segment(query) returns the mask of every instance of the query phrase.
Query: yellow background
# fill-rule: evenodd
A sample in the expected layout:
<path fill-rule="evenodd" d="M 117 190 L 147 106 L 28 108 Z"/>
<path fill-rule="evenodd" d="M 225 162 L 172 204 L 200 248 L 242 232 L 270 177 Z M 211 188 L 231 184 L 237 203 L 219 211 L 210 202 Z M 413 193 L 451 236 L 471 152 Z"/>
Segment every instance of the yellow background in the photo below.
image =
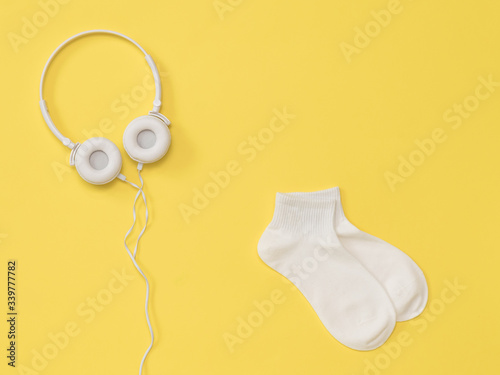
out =
<path fill-rule="evenodd" d="M 77 307 L 106 290 L 116 271 L 136 275 L 121 240 L 131 224 L 134 189 L 119 181 L 105 186 L 91 186 L 67 166 L 69 153 L 47 129 L 38 107 L 38 83 L 43 66 L 56 45 L 77 32 L 95 28 L 113 29 L 136 39 L 154 58 L 163 73 L 163 113 L 172 120 L 172 146 L 166 158 L 144 168 L 152 219 L 137 255 L 153 285 L 152 317 L 158 340 L 146 364 L 146 374 L 445 374 L 497 373 L 499 348 L 499 192 L 500 87 L 454 131 L 442 114 L 474 93 L 480 76 L 500 81 L 500 2 L 482 0 L 473 2 L 400 0 L 401 12 L 348 62 L 340 47 L 343 42 L 353 44 L 357 27 L 363 29 L 374 17 L 371 12 L 387 9 L 388 1 L 220 1 L 227 6 L 217 12 L 212 1 L 71 1 L 63 5 L 16 50 L 8 39 L 21 34 L 25 16 L 30 21 L 43 8 L 35 1 L 14 2 L 2 0 L 0 94 L 2 106 L 0 224 L 0 280 L 5 280 L 7 259 L 18 260 L 18 364 L 32 368 L 33 351 L 42 352 L 51 342 L 48 334 L 61 332 L 72 321 L 80 331 L 39 374 L 136 374 L 149 338 L 143 314 L 144 282 L 137 276 L 88 324 Z M 304 298 L 257 257 L 256 242 L 272 217 L 275 191 L 312 191 L 340 185 L 346 214 L 355 225 L 401 248 L 426 272 L 431 301 L 420 321 L 400 323 L 386 345 L 372 352 L 358 352 L 342 346 L 326 331 Z M 46 98 L 54 120 L 64 134 L 81 143 L 86 139 L 82 132 L 94 132 L 104 118 L 113 121 L 105 134 L 123 150 L 121 138 L 128 121 L 149 111 L 155 93 L 150 90 L 125 117 L 112 108 L 113 103 L 140 86 L 149 73 L 141 53 L 125 41 L 111 36 L 90 36 L 68 46 L 57 58 L 47 75 Z M 435 128 L 443 128 L 448 138 L 392 192 L 383 174 L 397 171 L 400 155 L 406 158 L 417 148 L 414 141 L 429 138 Z M 242 171 L 188 223 L 178 211 L 181 204 L 192 205 L 193 189 L 201 189 L 232 160 L 238 161 Z M 224 340 L 225 333 L 236 335 L 238 321 L 257 311 L 254 302 L 269 299 L 273 290 L 283 291 L 284 301 L 231 353 Z M 250 163 L 238 149 L 240 144 L 269 126 L 274 111 L 284 109 L 296 116 Z M 6 347 L 6 294 L 2 284 L 0 333 L 3 353 Z M 441 295 L 453 281 L 466 286 L 445 303 Z M 123 174 L 137 182 L 134 163 L 124 156 Z M 24 373 L 7 367 L 4 354 L 0 364 L 1 374 Z M 397 339 L 402 333 L 412 343 L 402 348 Z"/>

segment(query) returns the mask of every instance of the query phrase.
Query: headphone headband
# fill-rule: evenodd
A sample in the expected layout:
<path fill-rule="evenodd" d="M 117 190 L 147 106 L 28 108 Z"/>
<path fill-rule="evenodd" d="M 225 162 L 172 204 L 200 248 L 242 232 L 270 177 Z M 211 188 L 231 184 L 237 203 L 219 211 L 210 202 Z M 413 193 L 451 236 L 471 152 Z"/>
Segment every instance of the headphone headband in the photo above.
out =
<path fill-rule="evenodd" d="M 71 149 L 75 148 L 75 144 L 68 138 L 63 135 L 55 125 L 48 111 L 47 104 L 43 97 L 43 88 L 45 76 L 48 68 L 54 58 L 59 52 L 61 49 L 74 40 L 80 37 L 91 34 L 102 33 L 115 35 L 123 38 L 131 42 L 143 52 L 146 60 L 153 74 L 155 85 L 155 98 L 153 104 L 153 113 L 159 113 L 161 106 L 161 82 L 158 69 L 152 58 L 137 42 L 123 34 L 114 31 L 97 29 L 81 32 L 69 38 L 59 45 L 50 56 L 46 63 L 41 76 L 40 85 L 40 106 L 43 117 L 49 128 L 52 132 L 63 144 Z"/>

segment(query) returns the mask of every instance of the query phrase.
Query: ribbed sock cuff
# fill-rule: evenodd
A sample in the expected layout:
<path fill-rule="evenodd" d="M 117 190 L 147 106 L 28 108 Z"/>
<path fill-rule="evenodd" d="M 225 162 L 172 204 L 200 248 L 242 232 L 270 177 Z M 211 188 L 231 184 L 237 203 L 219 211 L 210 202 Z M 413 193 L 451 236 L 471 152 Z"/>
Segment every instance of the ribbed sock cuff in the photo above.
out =
<path fill-rule="evenodd" d="M 283 193 L 288 196 L 305 199 L 306 200 L 329 201 L 333 201 L 340 200 L 340 196 L 339 187 L 336 187 L 312 192 L 303 192 Z"/>
<path fill-rule="evenodd" d="M 314 192 L 306 192 L 286 193 L 286 195 L 310 201 L 314 200 L 317 201 L 330 202 L 334 202 L 335 206 L 335 215 L 334 213 L 335 222 L 338 223 L 344 220 L 347 220 L 344 213 L 341 201 L 340 191 L 339 187 L 335 187 L 327 189 Z"/>
<path fill-rule="evenodd" d="M 332 222 L 335 211 L 335 199 L 332 199 L 335 189 L 329 189 L 320 192 L 302 193 L 277 193 L 274 215 L 269 227 L 281 230 L 288 233 L 298 233 L 302 235 L 329 235 L 333 230 L 333 226 Z"/>

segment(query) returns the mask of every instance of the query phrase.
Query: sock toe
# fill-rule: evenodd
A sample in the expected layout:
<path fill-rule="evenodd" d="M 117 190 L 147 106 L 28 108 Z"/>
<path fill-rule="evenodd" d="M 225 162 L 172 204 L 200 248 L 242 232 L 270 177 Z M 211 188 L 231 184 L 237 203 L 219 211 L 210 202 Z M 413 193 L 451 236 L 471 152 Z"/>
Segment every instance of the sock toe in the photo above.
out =
<path fill-rule="evenodd" d="M 397 315 L 397 321 L 405 321 L 413 319 L 422 313 L 427 303 L 428 297 L 428 289 L 425 277 L 423 274 L 419 278 L 414 280 L 411 284 L 404 287 L 393 293 L 391 298 L 395 306 Z"/>

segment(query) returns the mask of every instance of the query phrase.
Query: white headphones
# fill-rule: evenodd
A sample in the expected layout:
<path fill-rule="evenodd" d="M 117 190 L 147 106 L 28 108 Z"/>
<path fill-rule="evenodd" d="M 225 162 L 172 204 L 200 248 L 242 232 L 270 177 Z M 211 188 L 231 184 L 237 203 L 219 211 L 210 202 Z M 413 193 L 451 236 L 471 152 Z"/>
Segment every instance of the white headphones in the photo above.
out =
<path fill-rule="evenodd" d="M 138 190 L 135 198 L 133 212 L 134 223 L 125 235 L 124 244 L 128 254 L 137 270 L 145 280 L 146 286 L 146 294 L 145 313 L 151 337 L 151 342 L 144 355 L 140 364 L 139 374 L 142 374 L 145 361 L 154 343 L 154 333 L 149 314 L 149 308 L 150 288 L 148 279 L 136 260 L 136 256 L 139 243 L 148 223 L 148 210 L 146 198 L 143 190 L 144 184 L 141 172 L 144 163 L 152 163 L 162 158 L 168 150 L 171 142 L 171 136 L 168 128 L 170 121 L 163 115 L 159 113 L 161 105 L 161 85 L 159 72 L 152 58 L 140 45 L 130 38 L 120 33 L 107 30 L 91 30 L 77 34 L 63 42 L 50 56 L 43 70 L 40 83 L 40 106 L 43 117 L 49 128 L 64 145 L 71 149 L 70 160 L 70 165 L 75 165 L 80 176 L 87 182 L 98 185 L 106 184 L 117 178 L 131 185 Z M 118 147 L 107 138 L 99 137 L 90 138 L 82 144 L 74 143 L 60 132 L 54 124 L 49 114 L 46 103 L 43 97 L 43 85 L 46 72 L 53 59 L 62 48 L 75 39 L 93 33 L 104 33 L 119 36 L 131 42 L 144 53 L 146 60 L 152 71 L 155 83 L 155 89 L 156 93 L 152 111 L 147 115 L 136 118 L 126 128 L 123 137 L 124 148 L 130 157 L 138 163 L 137 168 L 141 185 L 139 186 L 129 181 L 120 172 L 122 165 L 122 158 Z M 135 204 L 141 195 L 145 206 L 145 224 L 137 239 L 133 253 L 128 247 L 127 240 L 136 222 L 136 215 Z"/>
<path fill-rule="evenodd" d="M 66 146 L 71 149 L 70 165 L 75 165 L 80 176 L 87 182 L 98 185 L 109 183 L 116 178 L 125 179 L 120 173 L 122 165 L 122 158 L 118 147 L 107 138 L 99 137 L 90 138 L 82 144 L 73 142 L 59 131 L 51 119 L 46 102 L 43 97 L 43 89 L 45 74 L 51 62 L 61 49 L 72 41 L 82 36 L 98 33 L 112 34 L 123 38 L 129 41 L 139 48 L 144 54 L 147 62 L 153 73 L 156 94 L 153 104 L 153 109 L 147 115 L 141 116 L 131 121 L 124 131 L 123 144 L 126 152 L 133 160 L 141 164 L 155 162 L 162 158 L 168 150 L 171 143 L 171 136 L 168 128 L 170 121 L 159 112 L 161 107 L 161 83 L 158 69 L 151 56 L 136 42 L 130 38 L 120 33 L 107 30 L 89 30 L 72 36 L 56 48 L 49 58 L 43 70 L 40 83 L 40 106 L 43 117 L 49 128 L 58 139 Z"/>

